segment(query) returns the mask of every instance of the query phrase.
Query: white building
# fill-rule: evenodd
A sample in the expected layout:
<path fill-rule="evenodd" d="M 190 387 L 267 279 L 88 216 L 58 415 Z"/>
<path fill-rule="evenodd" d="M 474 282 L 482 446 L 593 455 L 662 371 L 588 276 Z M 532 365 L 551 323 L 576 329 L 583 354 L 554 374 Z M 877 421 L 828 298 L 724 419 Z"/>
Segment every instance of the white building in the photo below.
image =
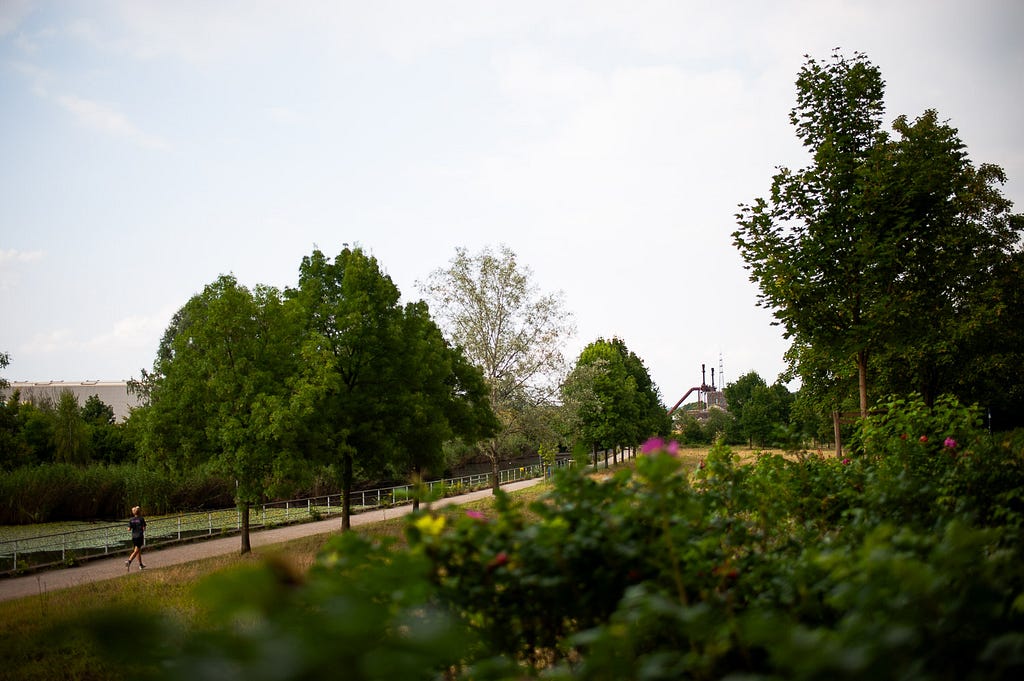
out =
<path fill-rule="evenodd" d="M 84 405 L 88 398 L 95 395 L 104 403 L 113 409 L 116 421 L 121 422 L 127 419 L 131 409 L 140 406 L 138 396 L 129 393 L 126 381 L 94 381 L 72 382 L 55 381 L 43 382 L 17 382 L 11 381 L 8 388 L 0 390 L 0 394 L 5 401 L 15 391 L 20 392 L 20 401 L 38 404 L 48 401 L 54 404 L 58 402 L 63 391 L 68 390 L 76 397 L 80 406 Z"/>

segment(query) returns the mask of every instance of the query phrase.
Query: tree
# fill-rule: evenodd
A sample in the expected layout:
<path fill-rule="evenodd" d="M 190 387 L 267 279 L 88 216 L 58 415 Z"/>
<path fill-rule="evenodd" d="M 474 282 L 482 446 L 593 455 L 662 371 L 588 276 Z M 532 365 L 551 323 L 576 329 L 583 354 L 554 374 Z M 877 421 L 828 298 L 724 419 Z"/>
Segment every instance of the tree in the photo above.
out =
<path fill-rule="evenodd" d="M 853 358 L 858 371 L 861 412 L 867 413 L 867 361 L 877 333 L 872 315 L 881 302 L 879 292 L 885 283 L 877 274 L 877 255 L 870 247 L 873 227 L 860 210 L 860 171 L 873 145 L 879 140 L 884 88 L 879 70 L 860 53 L 848 60 L 836 51 L 830 64 L 809 59 L 797 77 L 797 104 L 789 115 L 798 137 L 813 153 L 812 165 L 795 172 L 782 167 L 773 179 L 770 201 L 758 198 L 753 205 L 742 206 L 737 218 L 740 229 L 732 234 L 754 282 L 760 286 L 760 305 L 772 310 L 788 337 L 825 351 L 835 364 Z"/>
<path fill-rule="evenodd" d="M 403 313 L 402 343 L 406 350 L 394 359 L 403 363 L 401 392 L 395 397 L 402 401 L 391 427 L 402 444 L 397 450 L 405 454 L 405 473 L 410 473 L 414 482 L 420 482 L 425 469 L 435 473 L 444 467 L 444 445 L 454 439 L 475 443 L 481 438 L 493 435 L 499 425 L 489 405 L 487 387 L 480 370 L 467 361 L 461 351 L 450 346 L 429 314 L 427 304 L 422 301 L 405 305 Z M 413 499 L 413 509 L 418 511 L 420 498 L 418 492 Z"/>
<path fill-rule="evenodd" d="M 632 446 L 643 440 L 656 435 L 666 435 L 671 427 L 671 422 L 661 401 L 657 390 L 642 360 L 628 349 L 622 339 L 614 338 L 610 341 L 600 338 L 582 350 L 563 390 L 563 402 L 576 404 L 578 411 L 574 420 L 579 424 L 577 435 L 596 451 L 602 449 Z M 574 393 L 589 396 L 586 400 L 570 400 Z"/>
<path fill-rule="evenodd" d="M 776 430 L 788 424 L 794 397 L 782 383 L 777 382 L 770 387 L 756 372 L 752 370 L 724 388 L 724 393 L 729 407 L 735 418 L 732 424 L 736 439 L 745 441 L 750 445 L 764 446 L 773 442 Z"/>
<path fill-rule="evenodd" d="M 9 366 L 10 360 L 10 355 L 6 352 L 0 351 L 0 369 L 5 369 Z M 4 377 L 0 375 L 0 390 L 6 390 L 9 386 L 9 381 Z"/>
<path fill-rule="evenodd" d="M 287 291 L 301 311 L 305 335 L 302 345 L 302 362 L 289 408 L 301 431 L 304 444 L 325 459 L 338 460 L 342 466 L 343 530 L 350 527 L 351 491 L 356 468 L 370 472 L 391 465 L 407 465 L 414 473 L 439 461 L 444 441 L 456 435 L 472 439 L 490 434 L 494 420 L 486 401 L 482 375 L 447 345 L 422 302 L 403 307 L 399 304 L 400 292 L 389 277 L 382 273 L 376 260 L 358 248 L 346 248 L 331 262 L 318 249 L 302 261 L 297 289 Z"/>
<path fill-rule="evenodd" d="M 789 355 L 805 383 L 823 377 L 833 388 L 842 383 L 851 362 L 856 374 L 861 415 L 868 414 L 868 373 L 875 355 L 902 362 L 907 370 L 902 388 L 926 388 L 932 397 L 945 385 L 961 338 L 990 316 L 993 308 L 964 306 L 967 291 L 987 280 L 993 270 L 1019 243 L 1021 218 L 1010 213 L 1011 205 L 997 189 L 1005 179 L 1001 170 L 988 164 L 973 168 L 954 129 L 940 122 L 931 110 L 911 124 L 901 115 L 893 125 L 895 137 L 881 131 L 883 84 L 879 70 L 860 53 L 848 60 L 836 51 L 828 64 L 809 59 L 797 78 L 797 104 L 789 116 L 797 135 L 814 156 L 808 168 L 794 172 L 783 167 L 774 177 L 770 197 L 741 208 L 734 240 L 760 290 L 760 304 L 771 309 L 797 350 Z"/>
<path fill-rule="evenodd" d="M 497 254 L 488 247 L 473 257 L 460 247 L 447 267 L 436 270 L 419 286 L 438 316 L 439 322 L 454 345 L 460 348 L 471 363 L 481 368 L 489 390 L 490 403 L 501 424 L 499 432 L 484 443 L 483 452 L 492 464 L 492 485 L 497 491 L 499 460 L 527 444 L 539 419 L 531 417 L 551 413 L 538 408 L 554 403 L 564 372 L 562 344 L 573 332 L 571 315 L 563 309 L 560 294 L 541 294 L 532 281 L 532 271 L 519 266 L 516 255 L 503 245 Z"/>
<path fill-rule="evenodd" d="M 81 415 L 83 419 L 87 424 L 95 426 L 103 426 L 115 423 L 115 416 L 113 408 L 102 401 L 97 394 L 88 397 L 85 403 L 81 408 Z"/>
<path fill-rule="evenodd" d="M 636 394 L 637 408 L 639 412 L 635 437 L 629 444 L 636 444 L 651 437 L 668 435 L 671 430 L 671 420 L 663 403 L 659 390 L 653 381 L 645 364 L 635 353 L 627 349 L 625 344 L 621 339 L 613 338 L 612 343 L 622 357 L 627 371 L 636 384 Z"/>
<path fill-rule="evenodd" d="M 186 303 L 173 320 L 164 338 L 146 388 L 151 398 L 145 422 L 149 434 L 147 441 L 170 464 L 182 468 L 204 463 L 236 479 L 236 501 L 241 513 L 241 553 L 250 552 L 249 513 L 251 505 L 263 499 L 276 471 L 293 464 L 299 453 L 288 448 L 288 439 L 277 418 L 296 368 L 296 335 L 278 290 L 258 285 L 252 292 L 229 275 L 223 275 Z"/>
<path fill-rule="evenodd" d="M 599 339 L 583 349 L 577 361 L 577 368 L 594 367 L 591 388 L 596 399 L 588 410 L 581 414 L 582 427 L 581 432 L 585 440 L 591 444 L 594 454 L 594 465 L 597 465 L 597 451 L 617 447 L 625 443 L 636 443 L 633 438 L 640 415 L 638 405 L 636 380 L 628 373 L 621 354 L 616 347 L 603 339 Z"/>
<path fill-rule="evenodd" d="M 930 406 L 942 392 L 956 391 L 961 397 L 978 393 L 970 389 L 984 372 L 979 366 L 998 353 L 1008 330 L 1020 341 L 1019 325 L 1012 324 L 1021 284 L 1019 270 L 1012 263 L 1020 258 L 1020 240 L 1024 230 L 1024 216 L 1012 214 L 1012 204 L 998 191 L 1006 176 L 1000 168 L 987 164 L 974 168 L 955 129 L 939 120 L 936 111 L 928 111 L 912 123 L 903 115 L 892 124 L 897 136 L 877 146 L 869 162 L 871 212 L 883 231 L 900 237 L 883 247 L 894 252 L 888 258 L 899 265 L 891 271 L 890 339 L 877 355 L 877 375 L 890 392 L 919 392 Z M 965 376 L 962 369 L 971 362 L 976 370 Z M 1013 378 L 1003 371 L 1002 381 Z M 990 403 L 991 396 L 977 395 Z"/>
<path fill-rule="evenodd" d="M 55 457 L 58 462 L 78 464 L 86 464 L 89 458 L 88 443 L 88 436 L 85 423 L 82 417 L 77 399 L 70 390 L 64 389 L 60 394 L 54 413 L 54 427 L 53 432 Z"/>

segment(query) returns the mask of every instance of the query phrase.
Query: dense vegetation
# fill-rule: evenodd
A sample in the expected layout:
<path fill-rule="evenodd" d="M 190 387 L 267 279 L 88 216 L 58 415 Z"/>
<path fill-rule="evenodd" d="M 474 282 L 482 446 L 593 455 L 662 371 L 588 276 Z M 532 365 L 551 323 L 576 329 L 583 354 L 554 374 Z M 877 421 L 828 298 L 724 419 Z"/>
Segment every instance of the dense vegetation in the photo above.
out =
<path fill-rule="evenodd" d="M 634 467 L 602 480 L 577 474 L 561 475 L 550 493 L 526 509 L 501 501 L 493 514 L 470 512 L 455 520 L 426 511 L 409 520 L 405 548 L 343 534 L 327 543 L 315 566 L 300 580 L 269 565 L 215 578 L 201 589 L 215 614 L 204 625 L 192 628 L 171 613 L 156 620 L 114 610 L 103 615 L 104 630 L 132 631 L 136 646 L 129 652 L 114 638 L 105 650 L 138 676 L 189 679 L 232 677 L 274 679 L 317 678 L 344 667 L 348 678 L 449 678 L 680 679 L 756 678 L 1015 679 L 1024 669 L 1024 464 L 1020 441 L 993 440 L 981 426 L 978 411 L 946 398 L 933 408 L 918 400 L 894 401 L 861 428 L 864 453 L 846 460 L 766 456 L 742 466 L 728 447 L 719 444 L 698 467 L 683 465 L 672 442 L 650 441 Z"/>

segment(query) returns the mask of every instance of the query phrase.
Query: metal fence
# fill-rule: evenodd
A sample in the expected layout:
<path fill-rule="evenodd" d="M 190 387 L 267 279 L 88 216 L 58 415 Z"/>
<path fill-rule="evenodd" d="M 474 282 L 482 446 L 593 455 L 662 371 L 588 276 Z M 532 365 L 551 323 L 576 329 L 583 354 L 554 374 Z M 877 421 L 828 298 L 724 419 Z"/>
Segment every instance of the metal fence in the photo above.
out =
<path fill-rule="evenodd" d="M 68 565 L 93 558 L 128 553 L 132 547 L 128 526 L 125 522 L 98 524 L 86 529 L 0 541 L 0 574 L 9 574 L 23 570 Z M 230 535 L 240 531 L 242 519 L 240 509 L 232 508 L 204 512 L 184 513 L 147 520 L 145 546 L 150 547 Z M 311 498 L 273 502 L 250 507 L 250 530 L 322 519 L 342 512 L 342 497 L 341 493 Z M 415 485 L 408 484 L 393 487 L 352 491 L 351 512 L 355 513 L 412 503 Z M 455 496 L 490 486 L 492 473 L 482 473 L 422 483 L 422 500 Z M 500 484 L 543 476 L 550 470 L 537 463 L 498 471 Z M 555 468 L 572 465 L 571 459 L 558 459 Z"/>

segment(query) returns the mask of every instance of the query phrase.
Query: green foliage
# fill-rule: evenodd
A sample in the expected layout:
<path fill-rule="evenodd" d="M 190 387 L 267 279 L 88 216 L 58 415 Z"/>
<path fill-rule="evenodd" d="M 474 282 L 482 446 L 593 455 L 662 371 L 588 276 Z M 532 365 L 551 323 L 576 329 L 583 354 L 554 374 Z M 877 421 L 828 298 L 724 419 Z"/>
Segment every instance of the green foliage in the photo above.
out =
<path fill-rule="evenodd" d="M 750 371 L 724 388 L 724 394 L 733 418 L 728 423 L 727 435 L 731 442 L 746 442 L 752 446 L 765 446 L 782 444 L 783 437 L 779 430 L 790 422 L 790 413 L 794 398 L 786 387 L 779 382 L 769 386 L 756 372 Z"/>
<path fill-rule="evenodd" d="M 564 310 L 561 294 L 542 294 L 532 280 L 532 272 L 520 264 L 514 252 L 502 245 L 496 252 L 488 246 L 474 256 L 459 247 L 447 267 L 434 270 L 420 288 L 430 301 L 441 327 L 452 344 L 463 352 L 467 361 L 481 370 L 488 389 L 489 404 L 498 422 L 496 430 L 482 444 L 481 450 L 492 463 L 493 485 L 498 488 L 498 461 L 558 437 L 555 433 L 559 413 L 547 407 L 556 401 L 558 386 L 564 374 L 561 344 L 573 331 L 571 315 Z"/>
<path fill-rule="evenodd" d="M 604 449 L 627 446 L 650 437 L 667 434 L 671 425 L 658 391 L 641 359 L 627 349 L 625 342 L 618 338 L 607 340 L 600 338 L 583 349 L 573 370 L 564 382 L 561 391 L 566 428 L 565 436 L 571 441 L 580 441 L 589 446 Z"/>
<path fill-rule="evenodd" d="M 287 379 L 291 391 L 275 414 L 292 431 L 296 442 L 317 461 L 338 463 L 343 493 L 343 527 L 349 528 L 350 495 L 356 475 L 391 469 L 414 477 L 443 465 L 444 443 L 457 437 L 470 442 L 493 434 L 497 426 L 481 371 L 469 363 L 462 352 L 448 345 L 423 302 L 400 306 L 400 292 L 375 259 L 359 249 L 344 249 L 332 262 L 318 250 L 302 260 L 298 288 L 287 293 L 302 322 L 301 357 L 296 371 Z"/>
<path fill-rule="evenodd" d="M 826 63 L 809 57 L 797 77 L 797 101 L 790 115 L 796 134 L 811 154 L 810 164 L 799 170 L 782 169 L 773 177 L 770 195 L 741 208 L 733 238 L 760 293 L 760 304 L 771 310 L 793 344 L 786 357 L 827 414 L 852 392 L 854 378 L 861 413 L 868 411 L 868 375 L 888 392 L 920 392 L 929 404 L 941 393 L 952 392 L 993 404 L 1011 420 L 1008 397 L 1021 393 L 1019 364 L 1021 304 L 1021 240 L 1024 218 L 1000 192 L 1006 174 L 994 165 L 973 166 L 956 131 L 930 109 L 912 122 L 905 116 L 896 117 L 891 134 L 881 129 L 884 83 L 879 70 L 860 52 L 847 59 L 837 49 Z M 1004 369 L 987 369 L 991 355 L 997 356 Z"/>
<path fill-rule="evenodd" d="M 121 519 L 127 517 L 132 506 L 141 505 L 150 513 L 156 514 L 224 507 L 231 504 L 234 488 L 233 481 L 200 468 L 175 474 L 137 463 L 79 467 L 71 464 L 49 464 L 21 467 L 12 471 L 0 473 L 0 524 L 25 524 L 69 520 Z"/>
<path fill-rule="evenodd" d="M 634 467 L 600 480 L 573 471 L 559 472 L 549 493 L 526 508 L 499 494 L 493 513 L 415 513 L 408 522 L 406 549 L 343 536 L 328 545 L 310 574 L 301 577 L 273 564 L 218 578 L 202 587 L 211 617 L 191 630 L 174 617 L 147 624 L 137 649 L 162 678 L 211 678 L 227 667 L 248 678 L 305 679 L 343 667 L 351 678 L 403 677 L 605 679 L 747 678 L 1012 679 L 1024 670 L 1024 542 L 1020 488 L 1024 488 L 1024 437 L 993 442 L 977 426 L 977 411 L 943 397 L 933 409 L 914 397 L 889 401 L 887 411 L 864 426 L 865 454 L 850 460 L 764 456 L 745 466 L 727 446 L 717 444 L 695 471 L 674 455 L 675 443 L 649 442 Z M 930 492 L 912 495 L 929 477 L 936 480 Z"/>

